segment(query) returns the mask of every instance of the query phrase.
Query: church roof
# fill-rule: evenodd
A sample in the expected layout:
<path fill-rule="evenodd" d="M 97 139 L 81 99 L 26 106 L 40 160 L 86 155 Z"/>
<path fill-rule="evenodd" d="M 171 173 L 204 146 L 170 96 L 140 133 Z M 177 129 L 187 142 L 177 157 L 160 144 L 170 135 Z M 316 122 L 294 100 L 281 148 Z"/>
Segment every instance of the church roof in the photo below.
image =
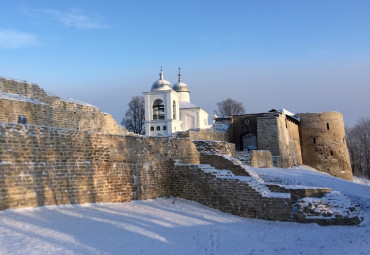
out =
<path fill-rule="evenodd" d="M 200 108 L 200 107 L 196 105 L 189 102 L 180 102 L 179 104 L 179 108 L 182 109 L 196 108 Z"/>

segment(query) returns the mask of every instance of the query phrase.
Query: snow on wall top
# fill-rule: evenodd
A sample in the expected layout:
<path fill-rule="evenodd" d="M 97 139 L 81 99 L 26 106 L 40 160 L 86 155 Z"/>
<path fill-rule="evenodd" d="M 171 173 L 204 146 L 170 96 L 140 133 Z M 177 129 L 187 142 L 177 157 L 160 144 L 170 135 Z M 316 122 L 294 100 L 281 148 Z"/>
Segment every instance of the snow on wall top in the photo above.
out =
<path fill-rule="evenodd" d="M 10 100 L 21 101 L 29 103 L 38 104 L 47 105 L 49 105 L 36 99 L 29 98 L 25 96 L 17 94 L 8 93 L 2 92 L 0 92 L 0 99 L 5 99 Z"/>
<path fill-rule="evenodd" d="M 66 98 L 60 97 L 60 100 L 66 102 L 73 103 L 81 105 L 86 106 L 97 108 L 97 107 L 91 104 L 78 100 L 67 97 Z"/>

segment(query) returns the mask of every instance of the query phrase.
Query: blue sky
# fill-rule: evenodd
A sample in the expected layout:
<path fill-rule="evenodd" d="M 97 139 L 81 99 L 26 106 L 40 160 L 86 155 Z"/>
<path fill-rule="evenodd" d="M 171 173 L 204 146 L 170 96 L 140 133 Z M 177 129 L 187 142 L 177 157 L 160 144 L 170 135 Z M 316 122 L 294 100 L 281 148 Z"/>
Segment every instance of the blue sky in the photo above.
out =
<path fill-rule="evenodd" d="M 183 79 L 190 87 L 192 102 L 199 105 L 212 114 L 216 103 L 229 97 L 242 101 L 248 113 L 268 111 L 273 108 L 285 108 L 293 112 L 321 112 L 334 110 L 344 113 L 345 124 L 352 125 L 361 117 L 370 117 L 370 1 L 313 0 L 309 1 L 250 0 L 240 1 L 85 1 L 66 0 L 62 1 L 6 1 L 1 1 L 0 17 L 0 76 L 30 81 L 53 93 L 82 100 L 98 106 L 102 111 L 111 113 L 118 122 L 126 111 L 130 98 L 150 89 L 151 85 L 158 77 L 159 67 L 163 66 L 166 79 L 173 83 L 177 81 L 177 68 L 182 67 Z"/>

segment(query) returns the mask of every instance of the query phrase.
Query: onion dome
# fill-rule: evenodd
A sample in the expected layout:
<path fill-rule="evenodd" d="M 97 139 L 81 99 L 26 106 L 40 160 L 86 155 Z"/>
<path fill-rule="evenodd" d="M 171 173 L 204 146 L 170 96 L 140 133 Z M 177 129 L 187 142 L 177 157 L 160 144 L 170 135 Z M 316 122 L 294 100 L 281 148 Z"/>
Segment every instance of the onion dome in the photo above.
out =
<path fill-rule="evenodd" d="M 173 85 L 172 89 L 176 91 L 177 92 L 187 92 L 191 93 L 190 92 L 188 85 L 183 82 L 182 83 L 181 76 L 180 70 L 181 70 L 179 67 L 178 81 L 177 83 Z"/>
<path fill-rule="evenodd" d="M 169 81 L 163 79 L 163 75 L 162 66 L 159 75 L 160 75 L 160 79 L 156 81 L 152 84 L 151 90 L 172 90 L 171 85 Z"/>

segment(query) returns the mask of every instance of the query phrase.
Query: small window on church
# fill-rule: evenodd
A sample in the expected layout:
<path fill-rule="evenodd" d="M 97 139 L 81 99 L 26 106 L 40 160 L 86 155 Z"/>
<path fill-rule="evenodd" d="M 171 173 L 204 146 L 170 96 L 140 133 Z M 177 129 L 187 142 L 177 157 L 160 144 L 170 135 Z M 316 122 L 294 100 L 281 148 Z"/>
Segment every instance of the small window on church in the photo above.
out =
<path fill-rule="evenodd" d="M 167 130 L 167 127 L 165 126 L 163 126 L 163 130 Z"/>
<path fill-rule="evenodd" d="M 155 129 L 160 130 L 160 126 L 156 126 L 158 127 Z"/>
<path fill-rule="evenodd" d="M 316 144 L 316 138 L 313 138 L 313 143 Z"/>
<path fill-rule="evenodd" d="M 177 102 L 173 101 L 173 117 L 174 121 L 176 118 L 176 103 Z"/>
<path fill-rule="evenodd" d="M 329 123 L 327 123 L 327 130 L 331 129 L 329 127 Z"/>
<path fill-rule="evenodd" d="M 154 131 L 154 126 L 150 127 L 150 130 L 153 131 Z"/>
<path fill-rule="evenodd" d="M 23 115 L 18 115 L 18 123 L 23 124 L 27 124 L 27 116 Z"/>

